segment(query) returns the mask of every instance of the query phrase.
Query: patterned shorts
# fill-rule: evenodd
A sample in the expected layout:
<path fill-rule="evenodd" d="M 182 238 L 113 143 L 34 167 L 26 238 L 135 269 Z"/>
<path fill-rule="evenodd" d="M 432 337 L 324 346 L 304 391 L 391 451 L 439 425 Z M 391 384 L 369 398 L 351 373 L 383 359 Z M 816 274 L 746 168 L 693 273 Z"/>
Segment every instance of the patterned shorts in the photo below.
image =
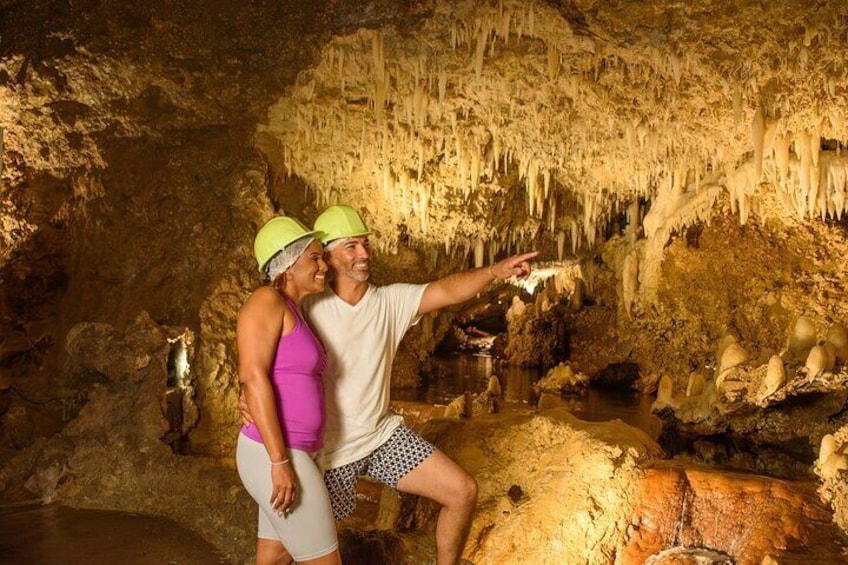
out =
<path fill-rule="evenodd" d="M 325 471 L 324 479 L 329 495 L 335 520 L 339 521 L 350 515 L 356 507 L 356 481 L 358 476 L 366 476 L 396 489 L 399 480 L 413 470 L 432 454 L 436 448 L 402 424 L 392 434 L 386 442 L 369 455 L 357 461 Z"/>

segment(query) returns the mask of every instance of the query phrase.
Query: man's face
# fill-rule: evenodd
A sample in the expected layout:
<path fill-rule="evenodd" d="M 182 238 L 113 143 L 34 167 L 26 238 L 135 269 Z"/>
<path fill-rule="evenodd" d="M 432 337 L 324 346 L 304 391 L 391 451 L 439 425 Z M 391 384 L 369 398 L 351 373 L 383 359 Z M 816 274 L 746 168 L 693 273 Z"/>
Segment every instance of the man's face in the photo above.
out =
<path fill-rule="evenodd" d="M 370 273 L 370 264 L 371 252 L 368 237 L 360 236 L 345 239 L 331 248 L 325 255 L 327 262 L 334 272 L 337 280 L 344 277 L 360 282 L 364 282 L 368 280 Z"/>

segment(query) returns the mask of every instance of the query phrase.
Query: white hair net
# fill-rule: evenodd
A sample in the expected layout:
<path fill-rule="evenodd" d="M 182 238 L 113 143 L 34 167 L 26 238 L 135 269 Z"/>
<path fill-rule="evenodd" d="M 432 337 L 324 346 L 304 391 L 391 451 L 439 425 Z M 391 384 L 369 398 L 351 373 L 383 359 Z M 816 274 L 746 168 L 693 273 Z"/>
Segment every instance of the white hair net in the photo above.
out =
<path fill-rule="evenodd" d="M 300 257 L 315 239 L 314 237 L 306 237 L 296 240 L 288 245 L 271 259 L 266 269 L 266 279 L 270 281 L 274 280 L 282 273 L 289 269 Z"/>

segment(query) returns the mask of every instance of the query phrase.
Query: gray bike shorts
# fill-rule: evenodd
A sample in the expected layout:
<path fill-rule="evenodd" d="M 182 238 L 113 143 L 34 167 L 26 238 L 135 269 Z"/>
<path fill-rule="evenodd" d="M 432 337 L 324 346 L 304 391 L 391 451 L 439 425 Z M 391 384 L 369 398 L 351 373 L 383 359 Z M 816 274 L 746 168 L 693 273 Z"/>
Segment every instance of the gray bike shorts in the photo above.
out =
<path fill-rule="evenodd" d="M 321 472 L 310 454 L 301 450 L 288 449 L 288 456 L 293 466 L 297 479 L 296 499 L 291 512 L 280 517 L 273 509 L 270 500 L 272 491 L 270 459 L 264 445 L 239 433 L 236 456 L 238 472 L 246 489 L 259 506 L 258 538 L 279 540 L 295 560 L 300 561 L 315 559 L 332 553 L 338 546 L 336 529 L 330 502 Z"/>

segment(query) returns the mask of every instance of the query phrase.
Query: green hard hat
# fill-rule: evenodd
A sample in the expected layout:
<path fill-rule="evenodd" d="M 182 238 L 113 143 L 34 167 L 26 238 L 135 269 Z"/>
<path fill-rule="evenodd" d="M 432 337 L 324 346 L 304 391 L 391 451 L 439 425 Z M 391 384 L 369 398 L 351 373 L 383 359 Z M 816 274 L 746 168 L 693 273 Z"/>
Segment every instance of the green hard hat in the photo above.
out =
<path fill-rule="evenodd" d="M 363 236 L 374 233 L 368 229 L 360 216 L 352 207 L 345 205 L 335 205 L 329 207 L 321 213 L 314 223 L 314 229 L 323 232 L 321 239 L 321 243 L 325 245 L 331 241 L 343 238 Z"/>
<path fill-rule="evenodd" d="M 290 217 L 281 216 L 270 219 L 258 232 L 254 241 L 254 252 L 260 272 L 264 269 L 269 261 L 279 252 L 296 240 L 309 236 L 313 236 L 319 240 L 324 234 L 317 230 L 310 230 L 297 220 Z"/>

